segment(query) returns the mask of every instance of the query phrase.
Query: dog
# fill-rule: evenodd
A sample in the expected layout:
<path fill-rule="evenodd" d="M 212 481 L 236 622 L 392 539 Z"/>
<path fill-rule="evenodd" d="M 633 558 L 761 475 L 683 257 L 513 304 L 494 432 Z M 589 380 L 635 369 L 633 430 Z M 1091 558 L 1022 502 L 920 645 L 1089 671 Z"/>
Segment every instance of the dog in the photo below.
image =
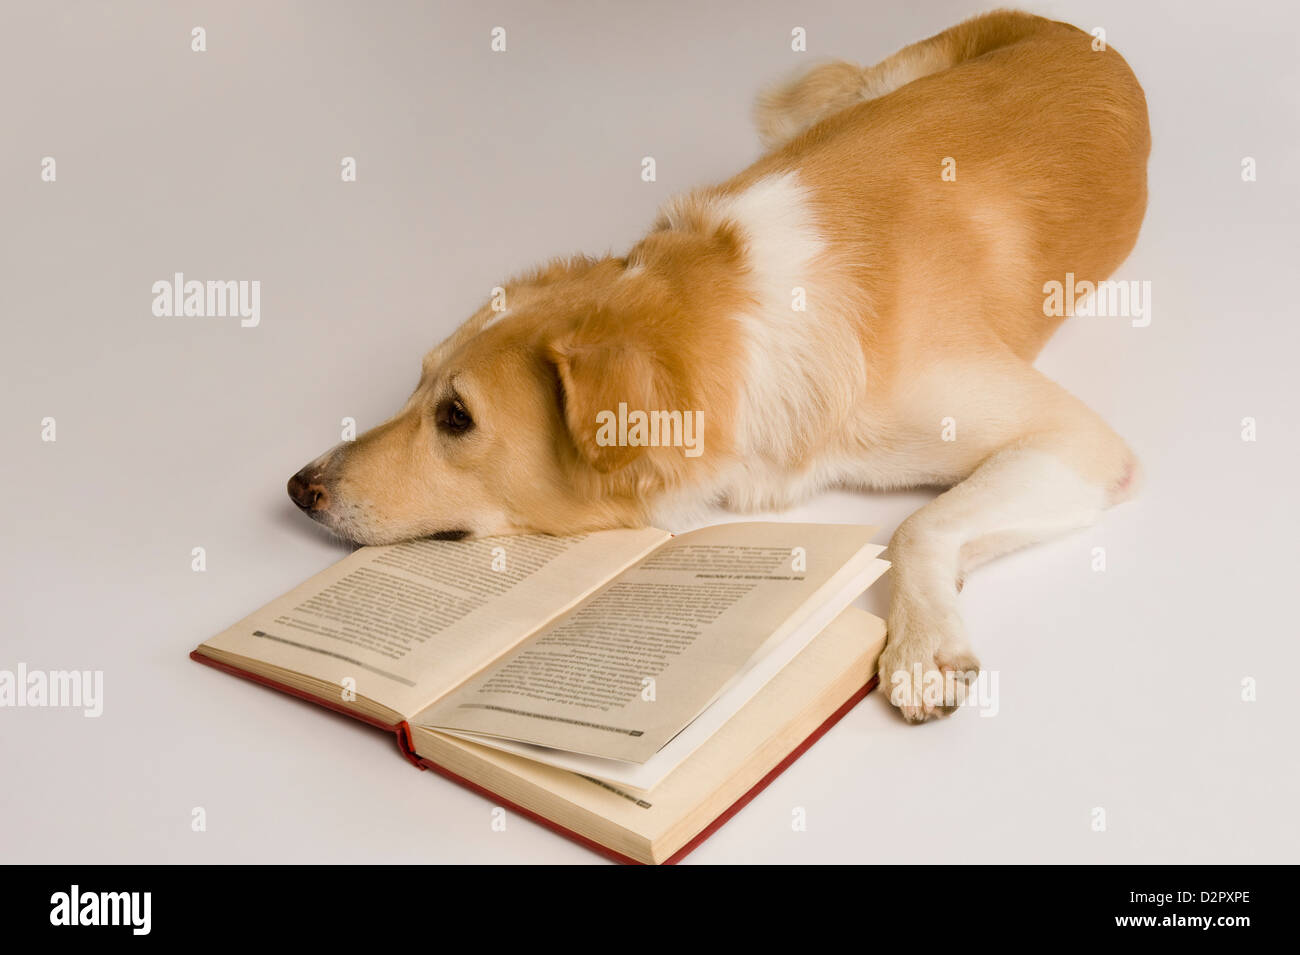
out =
<path fill-rule="evenodd" d="M 1131 252 L 1144 215 L 1150 140 L 1144 91 L 1120 54 L 1072 25 L 1001 10 L 966 21 L 866 68 L 843 62 L 824 63 L 760 95 L 755 115 L 766 153 L 730 181 L 669 200 L 649 233 L 624 256 L 560 259 L 513 281 L 424 358 L 419 385 L 396 417 L 311 462 L 288 481 L 296 506 L 343 537 L 362 544 L 531 532 L 563 534 L 653 523 L 689 507 L 716 503 L 742 510 L 785 508 L 829 486 L 884 490 L 937 485 L 949 488 L 905 520 L 892 538 L 893 593 L 880 672 L 905 718 L 918 722 L 947 711 L 907 674 L 968 678 L 980 668 L 958 615 L 958 593 L 969 570 L 1006 551 L 1092 523 L 1138 487 L 1138 462 L 1127 445 L 1099 416 L 1031 365 L 1063 317 L 1045 308 L 1044 291 L 1055 281 L 1103 281 Z M 628 410 L 659 416 L 673 432 L 678 411 L 695 413 L 704 439 L 694 456 L 672 442 L 626 439 Z M 607 425 L 615 412 L 622 416 L 615 441 Z"/>

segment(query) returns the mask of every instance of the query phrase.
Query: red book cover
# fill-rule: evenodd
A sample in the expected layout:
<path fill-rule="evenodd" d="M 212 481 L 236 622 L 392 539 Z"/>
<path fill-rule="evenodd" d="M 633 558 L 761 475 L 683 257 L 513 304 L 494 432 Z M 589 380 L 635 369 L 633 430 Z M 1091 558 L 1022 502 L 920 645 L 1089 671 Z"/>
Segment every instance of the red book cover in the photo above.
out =
<path fill-rule="evenodd" d="M 193 650 L 189 658 L 208 666 L 317 704 L 394 734 L 398 749 L 406 759 L 421 769 L 431 770 L 481 795 L 519 815 L 529 819 L 607 858 L 620 863 L 637 865 L 642 863 L 568 829 L 424 758 L 415 753 L 412 746 L 409 726 L 405 721 L 392 725 L 368 718 L 332 701 L 306 693 L 265 677 L 216 661 Z M 686 844 L 662 864 L 670 865 L 678 863 L 741 810 L 845 715 L 877 685 L 878 677 L 874 676 L 851 696 L 801 743 L 745 793 Z"/>

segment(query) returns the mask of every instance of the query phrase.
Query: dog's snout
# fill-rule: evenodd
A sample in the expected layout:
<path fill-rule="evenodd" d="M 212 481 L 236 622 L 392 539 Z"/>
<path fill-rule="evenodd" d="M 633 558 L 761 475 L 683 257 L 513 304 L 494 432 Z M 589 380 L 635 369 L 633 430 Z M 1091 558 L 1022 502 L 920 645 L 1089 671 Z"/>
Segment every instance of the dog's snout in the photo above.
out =
<path fill-rule="evenodd" d="M 309 467 L 298 472 L 289 479 L 287 489 L 289 496 L 298 507 L 308 512 L 323 510 L 328 504 L 328 494 L 324 486 L 318 479 L 319 475 Z"/>

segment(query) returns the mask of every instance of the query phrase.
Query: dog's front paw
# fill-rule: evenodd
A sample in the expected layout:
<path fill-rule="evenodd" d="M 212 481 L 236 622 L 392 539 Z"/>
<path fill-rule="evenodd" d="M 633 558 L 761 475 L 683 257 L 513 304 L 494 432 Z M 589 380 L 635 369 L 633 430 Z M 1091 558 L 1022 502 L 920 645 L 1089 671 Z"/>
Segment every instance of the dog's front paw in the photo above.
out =
<path fill-rule="evenodd" d="M 892 703 L 909 722 L 921 722 L 951 713 L 966 700 L 967 689 L 978 677 L 980 664 L 966 642 L 960 619 L 951 607 L 937 616 L 927 617 L 896 597 L 890 615 L 888 644 L 881 656 L 878 669 L 882 686 Z"/>

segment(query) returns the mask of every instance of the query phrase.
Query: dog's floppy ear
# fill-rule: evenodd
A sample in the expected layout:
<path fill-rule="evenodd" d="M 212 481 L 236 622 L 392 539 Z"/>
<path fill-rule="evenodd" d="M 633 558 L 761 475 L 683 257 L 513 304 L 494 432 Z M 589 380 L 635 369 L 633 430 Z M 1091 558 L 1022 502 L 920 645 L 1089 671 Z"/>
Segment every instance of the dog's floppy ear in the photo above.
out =
<path fill-rule="evenodd" d="M 620 404 L 628 411 L 641 410 L 646 411 L 666 407 L 663 370 L 647 351 L 628 341 L 591 341 L 572 334 L 546 346 L 546 357 L 556 374 L 559 411 L 573 445 L 581 456 L 598 471 L 607 473 L 626 467 L 642 455 L 646 449 L 620 442 L 619 428 Z"/>

